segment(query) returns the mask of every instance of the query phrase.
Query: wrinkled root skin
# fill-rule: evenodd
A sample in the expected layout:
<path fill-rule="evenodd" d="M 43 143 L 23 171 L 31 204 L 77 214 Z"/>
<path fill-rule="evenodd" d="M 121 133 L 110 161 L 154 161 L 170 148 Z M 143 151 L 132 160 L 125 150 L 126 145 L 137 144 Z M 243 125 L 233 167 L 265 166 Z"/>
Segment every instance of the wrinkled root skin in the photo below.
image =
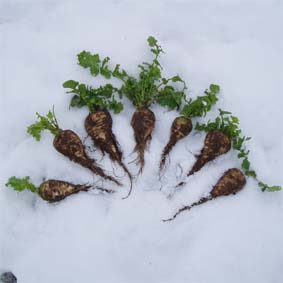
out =
<path fill-rule="evenodd" d="M 134 138 L 135 136 L 136 145 L 134 151 L 138 153 L 138 162 L 140 165 L 140 171 L 141 173 L 144 166 L 144 152 L 146 148 L 147 144 L 151 139 L 151 137 L 155 124 L 155 116 L 153 112 L 149 109 L 147 108 L 142 108 L 137 110 L 136 110 L 133 115 L 131 121 L 131 125 L 134 131 Z"/>
<path fill-rule="evenodd" d="M 241 190 L 245 185 L 246 184 L 246 180 L 245 176 L 240 170 L 236 168 L 232 168 L 232 169 L 227 170 L 224 174 L 218 181 L 216 185 L 215 185 L 210 193 L 210 195 L 214 198 L 218 197 L 218 196 L 234 194 Z"/>
<path fill-rule="evenodd" d="M 72 161 L 79 163 L 85 167 L 87 167 L 94 162 L 93 161 L 93 160 L 88 157 L 85 151 L 85 148 L 81 140 L 78 136 L 77 134 L 70 130 L 64 130 L 59 133 L 53 140 L 53 144 L 56 150 L 62 154 L 67 157 Z"/>
<path fill-rule="evenodd" d="M 88 134 L 92 139 L 95 145 L 104 153 L 108 153 L 112 161 L 121 162 L 122 158 L 122 153 L 120 149 L 116 138 L 112 130 L 112 117 L 108 111 L 95 111 L 97 112 L 90 113 L 85 120 L 85 128 Z"/>
<path fill-rule="evenodd" d="M 75 185 L 71 183 L 63 181 L 55 180 L 49 180 L 42 183 L 39 188 L 39 193 L 42 199 L 43 199 L 49 202 L 56 202 L 60 201 L 73 194 L 77 193 L 81 191 L 87 191 L 87 190 L 92 187 L 88 185 Z"/>
<path fill-rule="evenodd" d="M 118 142 L 112 130 L 112 123 L 113 125 L 111 114 L 107 111 L 98 111 L 89 114 L 85 120 L 85 128 L 88 134 L 92 139 L 94 143 L 102 152 L 104 154 L 105 152 L 108 153 L 111 160 L 118 163 L 129 176 L 131 180 L 132 177 L 128 170 L 122 161 L 122 157 L 123 155 Z"/>
<path fill-rule="evenodd" d="M 206 135 L 206 136 L 203 149 L 202 149 L 201 153 L 197 158 L 197 160 L 190 172 L 189 172 L 187 176 L 189 176 L 200 170 L 206 163 L 213 160 L 217 157 L 228 152 L 231 148 L 231 140 L 229 136 L 218 130 L 214 130 L 210 132 Z"/>
<path fill-rule="evenodd" d="M 162 154 L 160 163 L 159 168 L 160 172 L 163 169 L 166 161 L 166 158 L 172 149 L 176 144 L 178 141 L 189 135 L 192 130 L 192 124 L 191 119 L 182 116 L 180 117 L 176 117 L 171 126 L 171 130 L 169 142 L 167 144 L 164 148 Z"/>
<path fill-rule="evenodd" d="M 210 194 L 208 197 L 204 197 L 199 200 L 199 201 L 192 204 L 188 206 L 184 206 L 183 208 L 179 209 L 177 213 L 171 218 L 162 221 L 164 221 L 164 222 L 173 220 L 174 219 L 181 213 L 184 211 L 192 209 L 194 207 L 221 196 L 227 196 L 231 194 L 235 194 L 239 191 L 243 189 L 246 183 L 246 178 L 244 174 L 238 169 L 237 168 L 234 168 L 227 170 L 223 175 L 217 182 L 216 184 L 210 192 Z"/>
<path fill-rule="evenodd" d="M 53 139 L 53 145 L 57 151 L 67 157 L 71 160 L 90 170 L 95 174 L 100 176 L 117 184 L 117 185 L 121 185 L 117 180 L 112 177 L 107 175 L 104 170 L 95 164 L 94 160 L 88 157 L 85 151 L 85 148 L 81 140 L 78 135 L 71 130 L 63 130 Z"/>

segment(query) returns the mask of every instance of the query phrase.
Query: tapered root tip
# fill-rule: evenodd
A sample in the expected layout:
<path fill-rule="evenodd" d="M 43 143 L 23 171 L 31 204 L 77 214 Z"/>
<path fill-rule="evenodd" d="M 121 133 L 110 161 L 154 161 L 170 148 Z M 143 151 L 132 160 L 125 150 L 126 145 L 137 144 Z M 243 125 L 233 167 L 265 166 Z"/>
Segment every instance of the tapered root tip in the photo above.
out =
<path fill-rule="evenodd" d="M 176 217 L 174 217 L 167 219 L 163 219 L 162 222 L 167 222 L 171 221 Z"/>
<path fill-rule="evenodd" d="M 121 187 L 122 185 L 122 183 L 111 177 L 109 177 L 109 180 L 115 183 L 116 185 Z"/>
<path fill-rule="evenodd" d="M 132 177 L 130 180 L 130 188 L 128 194 L 124 197 L 122 198 L 123 200 L 128 198 L 131 194 L 133 185 L 132 181 Z"/>
<path fill-rule="evenodd" d="M 181 188 L 182 187 L 187 183 L 183 181 L 179 183 L 174 187 L 176 188 Z"/>

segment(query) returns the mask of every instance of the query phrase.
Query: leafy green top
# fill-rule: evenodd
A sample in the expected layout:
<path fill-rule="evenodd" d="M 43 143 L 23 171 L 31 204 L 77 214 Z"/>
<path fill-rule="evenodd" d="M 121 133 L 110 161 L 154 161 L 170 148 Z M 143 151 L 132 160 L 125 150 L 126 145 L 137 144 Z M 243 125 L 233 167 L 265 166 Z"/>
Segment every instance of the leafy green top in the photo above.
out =
<path fill-rule="evenodd" d="M 114 87 L 110 84 L 106 84 L 106 85 L 95 88 L 90 87 L 73 80 L 69 80 L 64 83 L 62 87 L 72 89 L 68 92 L 76 94 L 72 97 L 70 105 L 72 107 L 79 107 L 87 106 L 91 112 L 93 112 L 102 109 L 108 109 L 113 110 L 115 114 L 120 113 L 123 109 L 123 104 L 117 101 L 114 97 L 114 93 L 117 92 L 117 88 Z"/>
<path fill-rule="evenodd" d="M 220 92 L 220 88 L 218 85 L 212 84 L 211 84 L 209 88 L 209 90 L 205 90 L 205 94 L 206 95 L 197 97 L 195 100 L 190 99 L 186 105 L 182 108 L 181 114 L 188 118 L 206 116 L 207 112 L 211 110 L 212 107 L 218 100 L 217 94 Z"/>
<path fill-rule="evenodd" d="M 8 181 L 5 185 L 7 187 L 11 187 L 15 190 L 18 191 L 29 190 L 34 193 L 39 193 L 39 188 L 35 186 L 35 185 L 30 182 L 30 178 L 31 177 L 27 176 L 23 178 L 17 178 L 14 176 L 12 177 L 10 177 Z"/>
<path fill-rule="evenodd" d="M 110 59 L 109 57 L 105 57 L 102 61 L 100 58 L 99 54 L 90 54 L 92 53 L 85 51 L 83 51 L 77 55 L 78 59 L 78 64 L 83 67 L 85 68 L 89 68 L 92 75 L 96 76 L 100 73 L 103 76 L 109 79 L 111 78 L 111 72 L 108 67 L 107 63 Z"/>
<path fill-rule="evenodd" d="M 209 132 L 216 129 L 221 131 L 231 137 L 232 141 L 233 149 L 239 151 L 238 158 L 242 159 L 242 163 L 241 165 L 244 172 L 247 176 L 254 177 L 258 182 L 259 187 L 264 191 L 278 191 L 283 189 L 279 186 L 270 186 L 258 180 L 257 177 L 256 172 L 250 168 L 251 166 L 248 156 L 250 151 L 246 149 L 245 142 L 251 139 L 250 137 L 241 136 L 241 129 L 239 129 L 239 120 L 237 117 L 233 116 L 231 112 L 224 111 L 219 108 L 219 115 L 214 121 L 210 121 L 206 124 L 199 124 L 198 122 L 195 128 L 200 131 Z"/>
<path fill-rule="evenodd" d="M 153 103 L 156 102 L 163 106 L 167 106 L 171 109 L 178 108 L 180 105 L 184 96 L 184 92 L 186 88 L 185 82 L 178 76 L 174 76 L 168 79 L 162 77 L 161 72 L 162 68 L 159 61 L 160 54 L 164 52 L 154 37 L 149 36 L 147 41 L 151 51 L 154 55 L 154 57 L 151 63 L 145 62 L 137 66 L 140 70 L 139 77 L 136 78 L 128 74 L 124 69 L 120 69 L 120 65 L 118 63 L 112 71 L 108 66 L 109 56 L 101 60 L 98 54 L 92 54 L 89 52 L 84 51 L 78 54 L 78 64 L 85 68 L 89 68 L 92 75 L 96 76 L 100 74 L 108 79 L 112 76 L 122 81 L 122 85 L 118 91 L 120 95 L 124 95 L 131 100 L 135 107 L 140 108 L 149 106 Z M 181 82 L 183 86 L 182 90 L 177 90 L 171 85 L 168 84 L 172 82 L 174 83 Z"/>
<path fill-rule="evenodd" d="M 38 113 L 36 113 L 38 120 L 37 122 L 31 125 L 27 128 L 27 132 L 30 134 L 38 141 L 41 139 L 41 132 L 44 130 L 49 130 L 54 136 L 58 135 L 61 130 L 60 129 L 54 113 L 54 108 L 53 110 L 48 112 L 46 116 L 42 116 Z"/>

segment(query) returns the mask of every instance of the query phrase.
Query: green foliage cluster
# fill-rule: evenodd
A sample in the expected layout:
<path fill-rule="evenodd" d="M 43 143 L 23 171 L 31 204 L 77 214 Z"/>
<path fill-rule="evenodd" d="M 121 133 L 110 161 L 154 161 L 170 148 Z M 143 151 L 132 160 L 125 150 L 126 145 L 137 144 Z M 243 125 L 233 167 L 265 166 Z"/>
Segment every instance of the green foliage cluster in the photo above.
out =
<path fill-rule="evenodd" d="M 255 171 L 251 169 L 251 164 L 248 157 L 250 151 L 246 149 L 245 142 L 251 139 L 250 137 L 242 136 L 241 133 L 241 129 L 239 129 L 239 120 L 237 117 L 233 116 L 231 112 L 225 111 L 219 109 L 219 115 L 214 121 L 210 121 L 206 124 L 201 124 L 197 123 L 195 129 L 199 131 L 203 131 L 208 132 L 215 130 L 219 130 L 231 137 L 233 149 L 239 151 L 238 155 L 237 155 L 239 159 L 242 159 L 242 163 L 241 166 L 246 176 L 250 176 L 255 178 L 258 182 L 259 187 L 264 191 L 278 191 L 282 189 L 280 186 L 270 186 L 258 180 L 257 176 Z"/>
<path fill-rule="evenodd" d="M 177 75 L 170 78 L 166 78 L 162 77 L 162 67 L 159 61 L 159 57 L 164 52 L 154 37 L 150 36 L 147 40 L 151 52 L 153 53 L 154 57 L 150 63 L 144 62 L 138 66 L 139 70 L 140 70 L 138 78 L 130 75 L 123 69 L 120 68 L 120 64 L 117 64 L 113 71 L 108 67 L 109 56 L 100 61 L 100 56 L 97 54 L 91 54 L 90 52 L 84 51 L 78 54 L 78 64 L 85 68 L 89 68 L 92 75 L 96 76 L 100 74 L 108 79 L 112 76 L 118 79 L 122 82 L 122 86 L 118 90 L 119 94 L 127 97 L 133 104 L 137 108 L 148 107 L 153 103 L 158 103 L 171 109 L 179 108 L 185 95 L 184 93 L 186 86 L 184 80 Z M 171 84 L 180 82 L 182 85 L 182 89 L 178 90 Z"/>
<path fill-rule="evenodd" d="M 105 57 L 105 58 L 101 60 L 99 54 L 90 54 L 92 53 L 85 51 L 83 51 L 77 55 L 78 59 L 78 64 L 83 67 L 85 68 L 89 68 L 92 75 L 96 76 L 99 74 L 109 79 L 111 78 L 111 72 L 108 67 L 107 63 L 110 59 L 109 57 Z"/>
<path fill-rule="evenodd" d="M 211 110 L 212 106 L 216 104 L 218 100 L 217 94 L 220 92 L 220 88 L 218 85 L 212 84 L 211 84 L 209 88 L 210 89 L 205 90 L 205 94 L 206 95 L 197 97 L 195 100 L 190 99 L 186 105 L 183 108 L 181 112 L 182 115 L 188 118 L 206 116 L 207 112 Z"/>
<path fill-rule="evenodd" d="M 123 104 L 115 99 L 115 92 L 117 92 L 117 88 L 113 87 L 110 83 L 103 86 L 96 88 L 91 87 L 73 80 L 65 81 L 62 87 L 72 89 L 67 93 L 72 93 L 76 94 L 72 98 L 70 104 L 71 107 L 76 107 L 81 108 L 79 107 L 87 106 L 91 112 L 93 112 L 102 109 L 108 109 L 113 110 L 114 114 L 120 113 L 123 109 Z"/>
<path fill-rule="evenodd" d="M 11 176 L 8 181 L 5 185 L 7 187 L 12 187 L 15 191 L 19 191 L 20 192 L 27 189 L 28 190 L 34 193 L 39 193 L 39 189 L 34 184 L 30 182 L 30 178 L 31 177 L 27 176 L 23 178 L 16 178 L 15 176 Z"/>
<path fill-rule="evenodd" d="M 46 116 L 42 116 L 38 113 L 36 113 L 38 120 L 37 122 L 31 125 L 27 128 L 27 132 L 30 134 L 38 141 L 41 139 L 41 132 L 45 130 L 49 130 L 55 136 L 59 134 L 60 130 L 58 123 L 55 116 L 54 109 L 53 110 L 48 112 Z"/>

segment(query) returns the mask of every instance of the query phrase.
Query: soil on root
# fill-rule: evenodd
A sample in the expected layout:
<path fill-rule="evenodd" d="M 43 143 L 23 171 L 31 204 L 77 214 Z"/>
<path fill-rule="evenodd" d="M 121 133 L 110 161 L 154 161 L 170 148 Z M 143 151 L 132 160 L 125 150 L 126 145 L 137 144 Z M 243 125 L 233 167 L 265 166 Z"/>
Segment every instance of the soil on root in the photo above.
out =
<path fill-rule="evenodd" d="M 214 130 L 210 132 L 209 132 L 206 137 L 205 139 L 204 146 L 200 154 L 197 158 L 196 162 L 190 171 L 187 175 L 188 176 L 189 176 L 200 170 L 206 163 L 213 160 L 220 155 L 224 154 L 230 150 L 231 148 L 231 138 L 222 132 L 218 130 Z"/>
<path fill-rule="evenodd" d="M 244 174 L 238 169 L 237 168 L 234 168 L 227 170 L 224 174 L 218 181 L 211 191 L 210 194 L 213 198 L 215 198 L 219 196 L 226 195 L 234 194 L 236 193 L 243 188 L 246 183 L 246 178 Z"/>
<path fill-rule="evenodd" d="M 122 161 L 123 155 L 118 142 L 112 130 L 112 117 L 108 111 L 98 111 L 89 114 L 85 120 L 85 128 L 88 134 L 92 139 L 95 145 L 101 150 L 104 155 L 105 151 L 109 156 L 112 161 L 118 163 L 131 178 L 131 175 L 126 167 Z"/>
<path fill-rule="evenodd" d="M 177 211 L 171 218 L 162 221 L 165 221 L 163 222 L 170 221 L 171 221 L 177 217 L 182 212 L 187 210 L 191 210 L 193 207 L 198 206 L 206 202 L 214 199 L 221 196 L 227 196 L 231 194 L 235 194 L 239 191 L 242 190 L 246 183 L 246 178 L 242 171 L 236 168 L 232 168 L 232 169 L 227 170 L 217 182 L 216 184 L 210 192 L 209 196 L 201 198 L 199 201 L 192 204 L 188 206 L 185 206 Z"/>
<path fill-rule="evenodd" d="M 155 124 L 155 116 L 153 112 L 149 109 L 147 108 L 143 108 L 136 110 L 133 115 L 131 121 L 131 125 L 134 131 L 134 135 L 136 143 L 136 145 L 133 151 L 138 153 L 138 164 L 140 165 L 140 169 L 139 173 L 141 173 L 143 169 L 144 165 L 144 154 L 146 147 L 148 143 L 151 139 L 151 137 Z"/>
<path fill-rule="evenodd" d="M 116 179 L 112 177 L 107 175 L 102 168 L 97 165 L 94 160 L 88 157 L 85 150 L 85 147 L 80 139 L 77 134 L 70 130 L 64 130 L 59 133 L 53 140 L 53 144 L 56 150 L 71 160 L 92 171 L 93 173 L 98 175 L 117 184 L 117 185 L 121 185 Z"/>
<path fill-rule="evenodd" d="M 87 190 L 92 187 L 88 185 L 75 185 L 71 183 L 63 181 L 55 180 L 49 180 L 45 182 L 44 182 L 40 185 L 39 192 L 41 198 L 49 202 L 55 202 L 60 201 L 73 194 L 77 193 L 81 191 L 87 191 Z"/>
<path fill-rule="evenodd" d="M 192 130 L 192 124 L 191 119 L 184 117 L 176 117 L 171 126 L 171 130 L 169 142 L 167 144 L 164 148 L 162 154 L 160 163 L 159 168 L 159 172 L 160 170 L 161 172 L 165 165 L 166 159 L 168 155 L 172 149 L 176 144 L 178 141 L 189 135 L 189 134 Z"/>

